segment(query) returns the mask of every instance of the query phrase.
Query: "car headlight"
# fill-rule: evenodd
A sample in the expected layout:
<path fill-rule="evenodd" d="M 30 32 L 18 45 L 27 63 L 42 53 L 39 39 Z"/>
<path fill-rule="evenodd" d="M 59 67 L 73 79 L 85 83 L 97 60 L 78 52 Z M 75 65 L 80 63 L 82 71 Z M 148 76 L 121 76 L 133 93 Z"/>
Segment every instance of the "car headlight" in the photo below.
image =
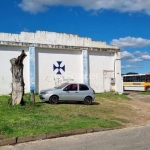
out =
<path fill-rule="evenodd" d="M 44 91 L 39 93 L 42 95 L 44 95 L 49 93 L 49 91 Z"/>

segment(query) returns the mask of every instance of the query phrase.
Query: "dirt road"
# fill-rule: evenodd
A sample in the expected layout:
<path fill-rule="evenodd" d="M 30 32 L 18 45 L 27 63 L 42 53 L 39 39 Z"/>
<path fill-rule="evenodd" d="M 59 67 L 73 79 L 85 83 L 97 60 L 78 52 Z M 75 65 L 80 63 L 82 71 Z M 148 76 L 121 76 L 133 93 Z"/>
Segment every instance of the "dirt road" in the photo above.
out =
<path fill-rule="evenodd" d="M 131 106 L 131 107 L 136 113 L 136 115 L 135 116 L 131 116 L 131 117 L 127 119 L 132 120 L 132 124 L 131 122 L 128 126 L 143 125 L 149 125 L 150 123 L 150 95 L 146 95 L 142 94 L 139 92 L 133 92 L 127 91 L 125 92 L 124 92 L 127 96 L 131 98 L 133 100 L 126 102 L 124 102 L 126 106 L 127 105 Z"/>

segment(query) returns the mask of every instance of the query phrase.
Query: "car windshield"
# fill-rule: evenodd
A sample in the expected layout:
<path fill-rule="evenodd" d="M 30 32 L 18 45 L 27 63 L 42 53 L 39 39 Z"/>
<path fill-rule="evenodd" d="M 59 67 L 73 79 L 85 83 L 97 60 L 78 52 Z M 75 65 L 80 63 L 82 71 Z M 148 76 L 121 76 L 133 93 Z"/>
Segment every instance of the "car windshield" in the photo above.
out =
<path fill-rule="evenodd" d="M 53 88 L 59 89 L 61 89 L 64 88 L 67 84 L 68 86 L 68 83 L 64 83 L 60 85 Z"/>

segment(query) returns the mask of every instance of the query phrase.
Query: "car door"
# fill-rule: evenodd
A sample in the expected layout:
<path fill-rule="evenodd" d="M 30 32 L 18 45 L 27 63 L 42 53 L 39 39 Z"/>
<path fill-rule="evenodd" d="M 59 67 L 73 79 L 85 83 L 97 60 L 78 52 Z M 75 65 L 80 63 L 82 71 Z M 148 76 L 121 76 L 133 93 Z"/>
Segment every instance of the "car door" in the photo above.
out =
<path fill-rule="evenodd" d="M 90 95 L 89 87 L 87 85 L 83 84 L 79 84 L 78 98 L 79 101 L 83 101 L 86 96 Z"/>
<path fill-rule="evenodd" d="M 68 86 L 63 89 L 62 94 L 62 100 L 77 100 L 78 88 L 78 84 L 69 84 Z"/>

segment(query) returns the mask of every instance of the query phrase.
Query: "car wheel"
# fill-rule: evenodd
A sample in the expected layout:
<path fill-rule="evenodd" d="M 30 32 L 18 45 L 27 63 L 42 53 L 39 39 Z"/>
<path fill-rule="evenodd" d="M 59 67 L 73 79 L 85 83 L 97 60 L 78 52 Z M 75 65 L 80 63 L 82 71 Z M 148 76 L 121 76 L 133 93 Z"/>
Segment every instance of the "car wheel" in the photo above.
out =
<path fill-rule="evenodd" d="M 150 91 L 150 87 L 148 87 L 147 86 L 146 91 Z"/>
<path fill-rule="evenodd" d="M 86 97 L 84 100 L 84 104 L 87 105 L 91 105 L 92 103 L 92 98 L 90 97 Z"/>
<path fill-rule="evenodd" d="M 58 102 L 58 97 L 56 96 L 52 96 L 51 98 L 50 96 L 49 103 L 52 104 L 57 104 Z"/>

